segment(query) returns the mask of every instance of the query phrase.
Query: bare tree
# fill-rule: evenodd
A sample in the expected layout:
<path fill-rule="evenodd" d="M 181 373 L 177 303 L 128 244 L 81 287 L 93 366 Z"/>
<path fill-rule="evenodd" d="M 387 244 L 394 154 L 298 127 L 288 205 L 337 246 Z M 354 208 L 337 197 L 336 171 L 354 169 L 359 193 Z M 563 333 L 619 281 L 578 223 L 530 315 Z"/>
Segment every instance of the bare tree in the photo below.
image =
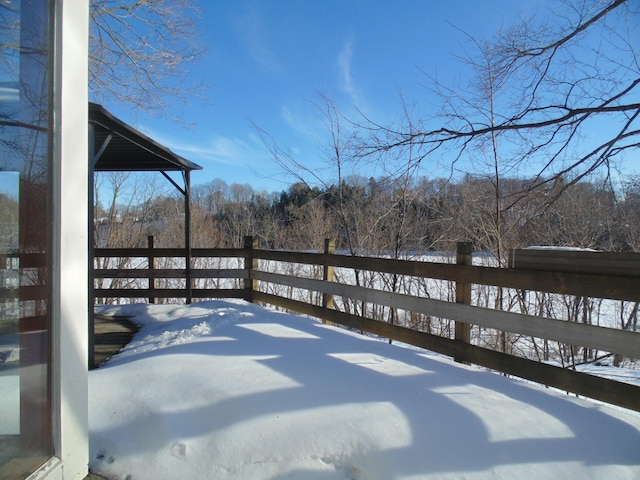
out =
<path fill-rule="evenodd" d="M 617 204 L 619 236 L 624 249 L 636 252 L 640 251 L 640 175 L 632 175 L 622 184 L 621 193 L 622 197 Z"/>
<path fill-rule="evenodd" d="M 199 10 L 193 0 L 90 0 L 90 46 L 89 79 L 91 97 L 99 102 L 109 99 L 155 112 L 162 112 L 165 108 L 167 98 L 185 99 L 201 91 L 201 86 L 187 83 L 188 65 L 194 62 L 203 51 L 197 40 L 199 32 L 194 22 Z"/>
<path fill-rule="evenodd" d="M 536 170 L 534 178 L 527 186 L 526 191 L 549 187 L 561 179 L 565 188 L 598 171 L 608 174 L 618 158 L 638 150 L 640 143 L 640 104 L 637 99 L 640 88 L 640 64 L 633 40 L 638 32 L 638 3 L 626 0 L 584 0 L 579 3 L 568 1 L 560 3 L 552 23 L 529 19 L 497 34 L 490 40 L 473 39 L 473 52 L 466 52 L 462 58 L 473 68 L 474 76 L 467 87 L 444 85 L 432 78 L 432 88 L 444 101 L 442 115 L 417 120 L 394 127 L 383 126 L 367 120 L 361 125 L 368 132 L 359 152 L 364 156 L 378 155 L 379 152 L 414 146 L 414 159 L 418 162 L 437 153 L 449 159 L 451 170 L 474 168 L 475 156 L 489 145 L 493 166 L 513 176 Z M 504 205 L 503 210 L 522 200 L 522 196 L 514 196 Z M 481 107 L 474 101 L 480 96 L 485 100 Z M 564 189 L 556 189 L 557 195 L 563 194 Z"/>

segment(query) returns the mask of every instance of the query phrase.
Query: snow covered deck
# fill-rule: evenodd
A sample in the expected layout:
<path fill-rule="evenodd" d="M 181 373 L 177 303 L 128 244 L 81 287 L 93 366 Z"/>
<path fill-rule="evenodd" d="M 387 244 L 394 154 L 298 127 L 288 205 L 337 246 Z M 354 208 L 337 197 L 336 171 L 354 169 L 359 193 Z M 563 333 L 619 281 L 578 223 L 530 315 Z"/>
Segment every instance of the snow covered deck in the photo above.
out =
<path fill-rule="evenodd" d="M 236 479 L 371 479 L 606 478 L 640 478 L 640 414 L 614 408 L 473 368 L 415 349 L 404 348 L 301 317 L 278 313 L 239 300 L 177 305 L 129 305 L 100 309 L 101 314 L 128 315 L 143 327 L 126 348 L 100 368 L 90 373 L 90 428 L 91 470 L 110 478 L 153 479 L 197 478 Z"/>

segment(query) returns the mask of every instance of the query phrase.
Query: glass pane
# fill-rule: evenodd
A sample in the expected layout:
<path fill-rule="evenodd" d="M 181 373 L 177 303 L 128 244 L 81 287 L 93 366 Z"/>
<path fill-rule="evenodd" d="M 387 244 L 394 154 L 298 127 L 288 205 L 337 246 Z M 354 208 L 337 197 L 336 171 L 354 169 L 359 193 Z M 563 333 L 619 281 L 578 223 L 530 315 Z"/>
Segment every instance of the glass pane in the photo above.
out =
<path fill-rule="evenodd" d="M 2 49 L 0 57 L 0 102 L 15 102 L 19 100 L 19 77 L 20 65 L 19 61 L 20 57 L 19 53 L 20 35 L 20 10 L 19 5 L 12 1 L 6 2 L 0 2 L 0 45 L 2 45 Z"/>
<path fill-rule="evenodd" d="M 52 234 L 51 208 L 50 121 L 50 3 L 46 0 L 1 0 L 0 8 L 0 129 L 0 478 L 23 478 L 44 463 L 52 454 L 50 379 L 50 274 Z"/>

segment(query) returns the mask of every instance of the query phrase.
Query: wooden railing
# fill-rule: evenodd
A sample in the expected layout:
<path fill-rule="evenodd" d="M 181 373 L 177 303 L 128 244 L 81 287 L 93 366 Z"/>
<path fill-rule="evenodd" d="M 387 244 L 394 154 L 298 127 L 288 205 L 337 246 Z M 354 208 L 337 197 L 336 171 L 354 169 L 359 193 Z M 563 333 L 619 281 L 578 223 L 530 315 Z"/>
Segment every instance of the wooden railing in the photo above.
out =
<path fill-rule="evenodd" d="M 584 347 L 632 358 L 640 358 L 640 332 L 631 331 L 471 305 L 470 284 L 478 284 L 510 289 L 635 302 L 640 301 L 639 254 L 622 254 L 603 254 L 597 268 L 588 267 L 599 254 L 584 252 L 592 260 L 583 263 L 572 251 L 573 263 L 582 266 L 560 267 L 561 271 L 549 271 L 543 262 L 526 263 L 526 268 L 519 268 L 518 258 L 543 257 L 556 254 L 543 251 L 539 254 L 512 252 L 511 269 L 469 265 L 468 246 L 460 246 L 457 264 L 365 257 L 335 254 L 331 242 L 326 243 L 324 253 L 263 250 L 249 236 L 242 249 L 191 249 L 192 262 L 208 258 L 236 259 L 237 268 L 188 268 L 184 265 L 172 268 L 146 268 L 160 258 L 186 258 L 184 249 L 95 249 L 96 257 L 116 259 L 136 258 L 129 268 L 95 269 L 95 281 L 133 279 L 132 288 L 95 288 L 95 298 L 179 299 L 243 298 L 314 316 L 320 319 L 448 355 L 461 362 L 471 363 L 614 404 L 640 411 L 640 387 L 533 360 L 472 344 L 469 334 L 469 325 L 575 346 Z M 380 283 L 365 287 L 353 281 L 336 281 L 335 270 L 445 281 L 456 286 L 455 302 L 422 297 L 383 288 Z M 442 336 L 371 318 L 346 310 L 347 301 L 454 321 L 456 326 L 453 338 Z M 302 265 L 316 270 L 318 275 L 293 275 L 269 270 L 268 265 Z M 181 279 L 182 285 L 176 288 L 157 288 L 157 279 Z M 228 283 L 223 288 L 201 287 L 200 282 L 222 279 Z M 281 294 L 285 290 L 310 292 L 305 300 Z M 605 267 L 607 262 L 623 262 L 626 268 L 612 272 Z M 140 279 L 146 279 L 149 288 L 141 288 Z"/>

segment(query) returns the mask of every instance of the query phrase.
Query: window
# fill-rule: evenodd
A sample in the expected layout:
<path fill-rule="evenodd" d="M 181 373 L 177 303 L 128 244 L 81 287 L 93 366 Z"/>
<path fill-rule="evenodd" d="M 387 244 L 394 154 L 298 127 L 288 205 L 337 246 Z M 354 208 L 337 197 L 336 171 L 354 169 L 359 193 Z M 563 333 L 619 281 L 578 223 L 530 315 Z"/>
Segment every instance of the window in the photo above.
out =
<path fill-rule="evenodd" d="M 52 44 L 51 25 L 53 2 L 45 0 L 3 0 L 0 4 L 0 299 L 0 478 L 23 478 L 46 462 L 52 455 L 51 341 L 52 255 L 52 129 L 51 84 Z"/>

